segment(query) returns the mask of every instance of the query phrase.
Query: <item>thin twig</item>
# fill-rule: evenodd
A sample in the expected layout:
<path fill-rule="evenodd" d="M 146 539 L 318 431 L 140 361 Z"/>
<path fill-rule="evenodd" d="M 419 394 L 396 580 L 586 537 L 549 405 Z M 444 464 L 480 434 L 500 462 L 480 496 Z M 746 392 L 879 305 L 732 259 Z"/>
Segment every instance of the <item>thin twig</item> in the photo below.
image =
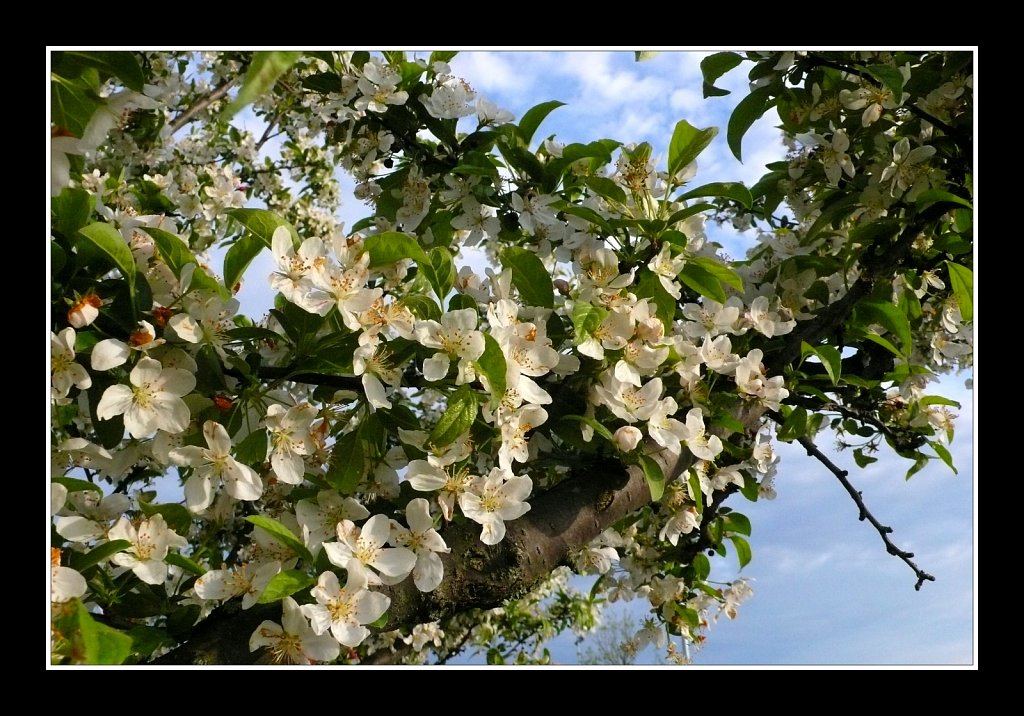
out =
<path fill-rule="evenodd" d="M 200 113 L 212 104 L 222 98 L 238 80 L 241 75 L 237 75 L 226 80 L 216 87 L 210 93 L 198 100 L 175 118 L 171 125 L 171 133 L 173 134 L 190 122 Z"/>
<path fill-rule="evenodd" d="M 839 468 L 807 437 L 799 437 L 798 441 L 805 449 L 808 455 L 814 457 L 833 473 L 849 494 L 858 507 L 860 521 L 867 520 L 879 533 L 886 547 L 888 553 L 901 559 L 912 569 L 917 577 L 915 590 L 919 590 L 925 581 L 935 581 L 935 577 L 925 572 L 912 561 L 914 554 L 900 549 L 887 536 L 893 532 L 893 528 L 880 523 L 868 509 L 863 499 L 861 492 L 856 489 L 848 479 L 848 472 Z"/>

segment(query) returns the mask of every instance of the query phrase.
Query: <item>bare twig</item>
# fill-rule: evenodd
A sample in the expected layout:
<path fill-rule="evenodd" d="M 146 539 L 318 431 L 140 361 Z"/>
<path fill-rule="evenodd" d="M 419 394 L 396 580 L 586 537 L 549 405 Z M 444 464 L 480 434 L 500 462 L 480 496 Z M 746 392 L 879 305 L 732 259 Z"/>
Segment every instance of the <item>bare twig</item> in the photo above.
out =
<path fill-rule="evenodd" d="M 171 134 L 175 133 L 196 117 L 200 113 L 212 104 L 225 96 L 230 89 L 239 80 L 240 76 L 239 74 L 224 81 L 209 93 L 198 100 L 175 118 L 171 125 Z"/>
<path fill-rule="evenodd" d="M 812 440 L 806 437 L 801 437 L 797 439 L 805 449 L 808 455 L 814 457 L 833 473 L 857 505 L 859 510 L 859 517 L 861 521 L 867 520 L 879 533 L 889 554 L 900 558 L 912 569 L 917 577 L 915 590 L 919 590 L 925 581 L 935 581 L 935 577 L 922 570 L 912 559 L 915 554 L 900 549 L 890 540 L 889 535 L 893 532 L 893 528 L 882 524 L 873 515 L 867 507 L 863 499 L 861 492 L 856 489 L 848 479 L 848 472 L 838 467 L 825 455 L 821 451 Z"/>

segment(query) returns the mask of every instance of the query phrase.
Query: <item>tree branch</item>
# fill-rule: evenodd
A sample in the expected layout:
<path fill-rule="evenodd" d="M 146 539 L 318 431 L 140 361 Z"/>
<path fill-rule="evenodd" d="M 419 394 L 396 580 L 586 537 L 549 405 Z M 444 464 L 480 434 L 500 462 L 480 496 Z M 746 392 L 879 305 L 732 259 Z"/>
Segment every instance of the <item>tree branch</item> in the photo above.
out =
<path fill-rule="evenodd" d="M 241 75 L 237 75 L 233 77 L 225 80 L 219 85 L 206 95 L 198 100 L 175 118 L 171 125 L 171 133 L 173 134 L 197 117 L 202 111 L 226 95 L 233 85 L 237 82 Z"/>
<path fill-rule="evenodd" d="M 914 105 L 908 105 L 904 108 L 919 118 L 924 120 L 943 131 L 947 135 L 969 148 L 971 144 L 971 137 L 928 112 Z M 867 72 L 829 59 L 815 53 L 808 53 L 808 57 L 814 60 L 817 64 L 828 67 L 857 76 L 876 87 L 882 87 L 883 83 L 878 80 Z M 895 98 L 898 102 L 900 98 Z"/>
<path fill-rule="evenodd" d="M 858 507 L 859 511 L 859 521 L 867 520 L 878 532 L 884 543 L 888 553 L 901 559 L 912 569 L 917 577 L 915 590 L 919 590 L 925 581 L 935 581 L 935 577 L 920 569 L 913 560 L 914 554 L 900 549 L 890 540 L 889 535 L 894 531 L 891 527 L 881 524 L 873 515 L 867 507 L 863 499 L 861 492 L 856 489 L 848 479 L 848 472 L 839 468 L 825 455 L 821 451 L 812 440 L 806 437 L 801 437 L 797 439 L 805 449 L 808 455 L 814 457 L 826 467 L 838 480 L 847 491 Z"/>

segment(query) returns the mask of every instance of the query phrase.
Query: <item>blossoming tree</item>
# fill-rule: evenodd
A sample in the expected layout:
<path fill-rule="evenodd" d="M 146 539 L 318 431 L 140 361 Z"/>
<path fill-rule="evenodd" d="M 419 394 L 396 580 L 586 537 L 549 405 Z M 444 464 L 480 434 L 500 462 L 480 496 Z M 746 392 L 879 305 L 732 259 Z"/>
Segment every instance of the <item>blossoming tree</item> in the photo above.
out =
<path fill-rule="evenodd" d="M 284 52 L 152 53 L 63 51 L 51 54 L 51 653 L 55 663 L 443 662 L 469 645 L 488 644 L 488 661 L 544 661 L 543 639 L 561 630 L 591 628 L 601 601 L 636 595 L 650 602 L 651 618 L 635 641 L 665 641 L 676 656 L 721 612 L 732 617 L 750 587 L 709 583 L 709 553 L 752 559 L 742 501 L 772 498 L 776 440 L 797 441 L 845 486 L 890 553 L 908 563 L 919 586 L 933 578 L 890 538 L 843 471 L 815 447 L 816 436 L 832 432 L 851 443 L 859 467 L 884 448 L 907 458 L 910 475 L 934 458 L 952 464 L 953 402 L 927 390 L 937 375 L 972 365 L 972 59 L 969 52 L 717 53 L 704 59 L 705 96 L 725 94 L 714 82 L 744 64 L 752 84 L 727 125 L 729 147 L 740 157 L 744 131 L 765 113 L 777 114 L 790 150 L 755 186 L 697 182 L 695 161 L 717 132 L 680 121 L 662 146 L 539 136 L 538 128 L 559 102 L 542 103 L 516 120 L 450 72 L 451 53 Z M 708 219 L 753 231 L 758 241 L 742 260 L 729 260 L 704 233 Z M 340 172 L 351 174 L 368 216 L 347 229 L 336 220 Z M 242 281 L 266 282 L 277 298 L 269 315 L 247 316 L 235 296 Z M 240 130 L 230 119 L 243 110 L 262 121 L 261 136 Z M 599 575 L 590 593 L 578 593 L 566 579 L 569 572 Z M 261 251 L 277 263 L 270 277 L 246 271 Z"/>

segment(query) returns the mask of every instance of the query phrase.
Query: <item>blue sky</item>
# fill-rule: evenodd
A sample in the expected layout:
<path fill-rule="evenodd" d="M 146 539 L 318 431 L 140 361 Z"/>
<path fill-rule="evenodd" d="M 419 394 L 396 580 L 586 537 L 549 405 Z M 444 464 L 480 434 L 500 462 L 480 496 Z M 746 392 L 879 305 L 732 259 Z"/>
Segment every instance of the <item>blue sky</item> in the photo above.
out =
<path fill-rule="evenodd" d="M 947 377 L 935 390 L 963 403 L 952 451 L 961 474 L 957 476 L 937 461 L 905 482 L 906 461 L 887 453 L 865 471 L 856 469 L 849 454 L 836 456 L 881 522 L 893 526 L 896 545 L 914 552 L 919 565 L 938 579 L 915 593 L 913 573 L 900 561 L 888 555 L 876 531 L 858 520 L 856 507 L 826 468 L 793 446 L 782 445 L 777 500 L 752 504 L 738 499 L 731 506 L 752 518 L 754 559 L 742 574 L 753 579 L 754 597 L 742 606 L 737 621 L 723 619 L 711 628 L 706 646 L 695 654 L 696 664 L 967 664 L 976 660 L 975 565 L 973 392 L 963 388 L 965 375 Z M 665 52 L 638 64 L 630 52 L 463 52 L 451 62 L 454 73 L 467 79 L 480 94 L 519 116 L 537 103 L 555 98 L 568 104 L 551 114 L 537 133 L 538 140 L 554 133 L 561 142 L 584 142 L 608 136 L 624 142 L 648 141 L 663 159 L 674 124 L 682 118 L 699 127 L 718 126 L 722 131 L 701 157 L 696 182 L 743 181 L 753 185 L 767 164 L 785 153 L 770 117 L 756 124 L 744 138 L 744 164 L 737 162 L 726 147 L 725 130 L 730 112 L 746 89 L 742 67 L 717 83 L 735 92 L 724 98 L 702 99 L 699 63 L 705 53 Z M 273 269 L 267 252 L 254 262 L 241 297 L 249 315 L 258 315 L 270 298 L 262 278 Z M 752 239 L 719 230 L 712 235 L 732 256 L 741 256 Z M 577 657 L 571 634 L 550 645 L 557 662 L 571 664 Z M 716 561 L 712 578 L 729 579 L 736 575 L 734 557 Z M 367 213 L 359 202 L 349 199 L 341 210 L 348 226 Z M 818 443 L 830 448 L 826 433 Z M 636 600 L 627 608 L 641 610 Z"/>

